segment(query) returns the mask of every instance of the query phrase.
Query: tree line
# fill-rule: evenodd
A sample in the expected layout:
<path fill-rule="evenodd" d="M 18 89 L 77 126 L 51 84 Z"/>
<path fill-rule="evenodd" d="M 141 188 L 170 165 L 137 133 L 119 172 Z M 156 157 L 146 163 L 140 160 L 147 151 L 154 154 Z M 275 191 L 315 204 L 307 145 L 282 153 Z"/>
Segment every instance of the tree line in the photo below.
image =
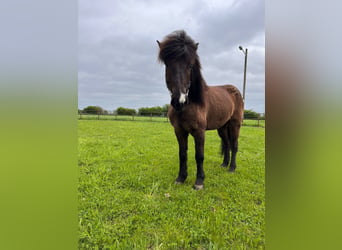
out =
<path fill-rule="evenodd" d="M 87 114 L 91 114 L 104 115 L 108 114 L 125 115 L 130 115 L 151 116 L 166 116 L 170 105 L 168 104 L 163 105 L 165 106 L 145 107 L 139 108 L 138 110 L 130 108 L 120 107 L 119 107 L 111 112 L 108 111 L 99 106 L 89 106 L 85 108 L 82 110 L 78 109 L 78 113 Z M 264 115 L 263 115 L 252 110 L 244 110 L 244 118 L 247 119 L 265 119 Z"/>
<path fill-rule="evenodd" d="M 168 109 L 170 105 L 168 104 L 163 105 L 165 106 L 145 107 L 139 108 L 138 110 L 130 108 L 120 107 L 119 107 L 111 112 L 107 110 L 106 110 L 99 106 L 89 106 L 81 110 L 79 108 L 78 112 L 84 114 L 94 114 L 101 115 L 110 114 L 125 115 L 129 115 L 154 116 L 166 116 Z"/>

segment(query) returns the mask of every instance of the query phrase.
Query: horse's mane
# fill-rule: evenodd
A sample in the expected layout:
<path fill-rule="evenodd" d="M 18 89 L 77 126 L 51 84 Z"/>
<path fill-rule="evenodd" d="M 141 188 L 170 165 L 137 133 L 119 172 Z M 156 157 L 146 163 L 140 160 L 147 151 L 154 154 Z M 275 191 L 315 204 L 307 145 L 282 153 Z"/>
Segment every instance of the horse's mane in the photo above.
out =
<path fill-rule="evenodd" d="M 189 98 L 193 101 L 200 103 L 203 103 L 203 91 L 206 86 L 206 84 L 201 74 L 201 66 L 197 52 L 198 43 L 195 43 L 193 39 L 189 36 L 188 36 L 184 30 L 175 31 L 165 37 L 163 41 L 158 45 L 160 46 L 159 57 L 158 57 L 160 61 L 166 63 L 170 61 L 184 61 L 190 63 L 194 57 L 195 58 L 195 62 L 192 69 L 192 82 L 189 93 Z"/>
<path fill-rule="evenodd" d="M 159 60 L 164 63 L 169 61 L 180 60 L 190 61 L 192 58 L 196 57 L 198 58 L 196 51 L 198 45 L 193 41 L 191 37 L 189 37 L 183 29 L 179 31 L 175 31 L 165 37 L 163 41 L 160 44 Z"/>

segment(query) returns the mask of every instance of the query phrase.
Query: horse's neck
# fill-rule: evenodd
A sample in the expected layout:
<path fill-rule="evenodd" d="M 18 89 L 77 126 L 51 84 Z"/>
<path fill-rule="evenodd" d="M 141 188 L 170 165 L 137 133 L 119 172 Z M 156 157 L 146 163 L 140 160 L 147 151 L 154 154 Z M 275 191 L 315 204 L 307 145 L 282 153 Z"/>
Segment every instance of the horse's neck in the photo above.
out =
<path fill-rule="evenodd" d="M 195 72 L 195 73 L 193 78 L 191 84 L 189 95 L 190 100 L 197 103 L 203 103 L 204 94 L 204 90 L 208 87 L 204 79 L 201 74 L 200 69 L 196 69 L 199 71 Z"/>

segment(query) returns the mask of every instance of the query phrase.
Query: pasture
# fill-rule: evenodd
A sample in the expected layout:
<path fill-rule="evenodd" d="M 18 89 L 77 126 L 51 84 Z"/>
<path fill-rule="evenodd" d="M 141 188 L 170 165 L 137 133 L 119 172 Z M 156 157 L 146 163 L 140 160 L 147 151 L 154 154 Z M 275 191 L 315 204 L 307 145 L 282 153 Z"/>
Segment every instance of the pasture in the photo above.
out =
<path fill-rule="evenodd" d="M 192 189 L 196 176 L 196 165 L 194 157 L 194 145 L 192 137 L 189 137 L 188 164 L 188 178 L 183 185 L 174 185 L 179 170 L 178 147 L 172 126 L 165 122 L 92 120 L 79 120 L 79 194 L 79 249 L 265 249 L 265 151 L 265 128 L 242 126 L 239 141 L 239 151 L 237 155 L 237 168 L 235 173 L 228 173 L 227 169 L 221 167 L 220 140 L 216 130 L 206 132 L 204 168 L 206 176 L 204 189 L 197 191 Z"/>

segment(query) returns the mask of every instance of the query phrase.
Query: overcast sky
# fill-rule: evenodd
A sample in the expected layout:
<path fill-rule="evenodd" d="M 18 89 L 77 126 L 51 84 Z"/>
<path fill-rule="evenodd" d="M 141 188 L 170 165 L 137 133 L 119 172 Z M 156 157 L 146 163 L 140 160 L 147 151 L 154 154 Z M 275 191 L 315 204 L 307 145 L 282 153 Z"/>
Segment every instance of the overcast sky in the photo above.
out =
<path fill-rule="evenodd" d="M 264 0 L 247 1 L 219 0 L 175 0 L 171 1 L 153 0 L 126 0 L 122 1 L 105 0 L 101 1 L 81 0 L 79 4 L 79 47 L 78 90 L 79 94 L 78 105 L 80 109 L 90 105 L 97 105 L 111 112 L 120 106 L 131 108 L 162 106 L 170 102 L 170 97 L 164 79 L 164 66 L 157 61 L 158 47 L 156 40 L 160 40 L 173 31 L 183 29 L 199 44 L 198 52 L 202 66 L 202 74 L 208 85 L 232 84 L 238 87 L 242 93 L 243 79 L 244 55 L 238 48 L 239 44 L 248 49 L 248 58 L 245 109 L 252 109 L 257 112 L 264 112 L 265 98 L 264 94 L 265 82 L 265 55 Z"/>

